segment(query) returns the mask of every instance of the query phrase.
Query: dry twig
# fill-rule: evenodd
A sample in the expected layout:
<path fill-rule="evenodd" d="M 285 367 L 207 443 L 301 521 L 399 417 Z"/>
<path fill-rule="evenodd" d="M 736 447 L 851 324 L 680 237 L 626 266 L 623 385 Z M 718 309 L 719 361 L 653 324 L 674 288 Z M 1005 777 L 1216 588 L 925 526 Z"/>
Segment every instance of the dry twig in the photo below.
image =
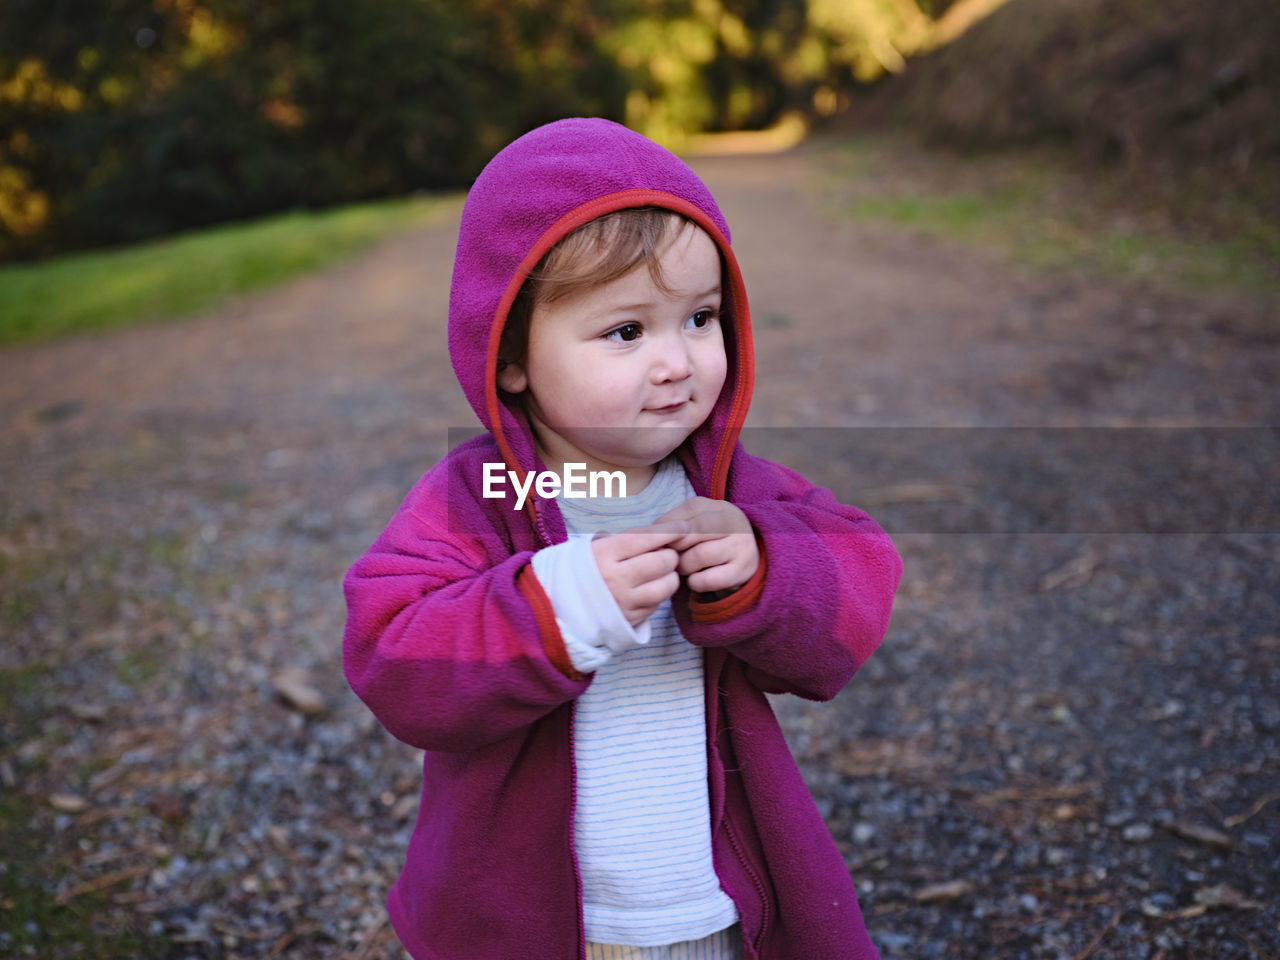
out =
<path fill-rule="evenodd" d="M 1074 960 L 1085 960 L 1095 952 L 1109 933 L 1118 927 L 1123 911 L 1117 910 L 1107 924 L 1087 946 L 1079 953 L 1075 956 Z"/>
<path fill-rule="evenodd" d="M 84 895 L 104 889 L 146 873 L 149 868 L 143 864 L 110 872 L 99 877 L 76 886 L 58 895 L 57 900 L 58 904 L 64 906 Z"/>
<path fill-rule="evenodd" d="M 1272 793 L 1259 798 L 1250 808 L 1247 812 L 1228 817 L 1222 822 L 1229 828 L 1233 828 L 1242 824 L 1258 814 L 1266 806 L 1273 801 L 1280 800 L 1280 793 Z"/>

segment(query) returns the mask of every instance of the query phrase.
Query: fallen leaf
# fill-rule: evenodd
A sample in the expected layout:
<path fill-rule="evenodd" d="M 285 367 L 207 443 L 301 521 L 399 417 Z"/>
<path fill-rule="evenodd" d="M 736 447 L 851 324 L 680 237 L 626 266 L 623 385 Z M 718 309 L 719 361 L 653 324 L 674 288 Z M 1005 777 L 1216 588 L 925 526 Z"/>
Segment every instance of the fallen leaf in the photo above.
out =
<path fill-rule="evenodd" d="M 1262 903 L 1248 899 L 1243 894 L 1226 884 L 1220 884 L 1202 888 L 1195 893 L 1194 898 L 1196 902 L 1209 907 L 1224 907 L 1236 909 L 1257 909 L 1263 907 Z"/>
<path fill-rule="evenodd" d="M 1176 835 L 1185 839 L 1211 846 L 1227 849 L 1234 846 L 1233 840 L 1227 835 L 1213 828 L 1185 821 L 1172 821 L 1166 824 L 1166 828 Z"/>
<path fill-rule="evenodd" d="M 280 824 L 272 824 L 266 828 L 266 832 L 273 845 L 281 852 L 288 852 L 292 847 L 289 830 Z"/>
<path fill-rule="evenodd" d="M 1082 586 L 1090 580 L 1097 566 L 1097 560 L 1091 553 L 1087 552 L 1042 576 L 1040 583 L 1041 590 L 1046 592 L 1061 588 L 1074 588 Z"/>
<path fill-rule="evenodd" d="M 392 816 L 397 820 L 407 820 L 418 808 L 420 801 L 419 797 L 415 794 L 406 794 L 399 799 L 395 804 L 392 810 Z"/>
<path fill-rule="evenodd" d="M 974 886 L 969 882 L 964 880 L 955 880 L 926 886 L 916 892 L 914 898 L 919 903 L 930 903 L 950 901 L 971 894 Z"/>
<path fill-rule="evenodd" d="M 1176 912 L 1179 918 L 1190 918 L 1200 916 L 1213 909 L 1229 909 L 1244 910 L 1261 909 L 1264 904 L 1247 898 L 1237 890 L 1225 884 L 1221 884 L 1201 888 L 1194 893 L 1195 904 Z"/>
<path fill-rule="evenodd" d="M 86 799 L 78 795 L 72 794 L 53 794 L 49 796 L 48 801 L 53 808 L 63 813 L 77 813 L 85 811 L 90 805 Z"/>
<path fill-rule="evenodd" d="M 858 496 L 858 501 L 869 506 L 881 506 L 902 503 L 955 502 L 963 499 L 963 491 L 954 485 L 929 481 L 907 481 L 895 484 L 862 490 Z"/>
<path fill-rule="evenodd" d="M 307 673 L 300 670 L 286 670 L 275 675 L 272 680 L 275 691 L 288 706 L 307 716 L 317 716 L 327 711 L 327 705 L 322 694 L 313 686 Z"/>

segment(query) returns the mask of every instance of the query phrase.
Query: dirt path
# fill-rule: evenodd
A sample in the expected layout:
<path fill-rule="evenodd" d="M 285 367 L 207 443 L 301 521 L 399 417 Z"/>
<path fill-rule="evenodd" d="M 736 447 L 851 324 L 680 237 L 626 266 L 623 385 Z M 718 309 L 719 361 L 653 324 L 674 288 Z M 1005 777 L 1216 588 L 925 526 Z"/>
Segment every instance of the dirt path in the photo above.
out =
<path fill-rule="evenodd" d="M 888 642 L 834 705 L 777 704 L 804 770 L 859 883 L 869 924 L 886 957 L 1273 957 L 1280 949 L 1280 802 L 1266 802 L 1280 792 L 1280 549 L 1273 512 L 1142 535 L 1136 518 L 1161 491 L 1128 491 L 1097 528 L 1056 518 L 1021 527 L 1018 496 L 1045 484 L 1006 459 L 969 463 L 970 438 L 1018 434 L 923 428 L 1196 426 L 1197 461 L 1223 485 L 1219 500 L 1274 505 L 1275 445 L 1245 464 L 1212 445 L 1234 427 L 1280 423 L 1274 302 L 1163 291 L 1090 276 L 1031 274 L 986 253 L 842 218 L 839 186 L 822 145 L 784 156 L 703 159 L 695 164 L 725 208 L 752 297 L 759 375 L 750 424 L 798 468 L 865 493 L 895 521 L 908 570 Z M 97 956 L 393 956 L 379 899 L 398 866 L 416 800 L 414 756 L 374 727 L 339 675 L 340 575 L 379 530 L 411 482 L 445 452 L 448 427 L 473 424 L 444 353 L 444 321 L 457 206 L 435 221 L 338 268 L 188 322 L 0 353 L 0 690 L 7 708 L 0 738 L 5 831 L 24 829 L 64 906 L 27 923 L 9 891 L 0 916 L 0 947 L 40 942 L 52 957 L 97 925 Z M 325 704 L 309 719 L 279 702 L 272 678 L 296 667 Z M 959 476 L 976 496 L 959 515 L 927 512 Z M 104 938 L 128 927 L 147 944 L 107 953 Z M 903 435 L 909 449 L 844 469 Z"/>

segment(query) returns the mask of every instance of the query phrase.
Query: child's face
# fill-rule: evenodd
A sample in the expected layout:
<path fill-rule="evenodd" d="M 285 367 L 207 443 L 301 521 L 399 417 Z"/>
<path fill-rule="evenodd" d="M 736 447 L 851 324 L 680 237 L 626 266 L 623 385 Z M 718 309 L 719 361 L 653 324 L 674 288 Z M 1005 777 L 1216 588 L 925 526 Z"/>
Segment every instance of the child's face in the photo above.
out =
<path fill-rule="evenodd" d="M 671 293 L 661 291 L 644 265 L 609 283 L 558 301 L 535 305 L 532 311 L 524 365 L 509 365 L 498 374 L 501 387 L 512 394 L 528 390 L 527 406 L 546 465 L 556 470 L 564 462 L 584 462 L 591 469 L 623 470 L 631 479 L 672 452 L 709 414 L 725 381 L 727 364 L 719 316 L 721 301 L 721 263 L 714 241 L 701 229 L 688 224 L 660 257 L 660 274 Z"/>

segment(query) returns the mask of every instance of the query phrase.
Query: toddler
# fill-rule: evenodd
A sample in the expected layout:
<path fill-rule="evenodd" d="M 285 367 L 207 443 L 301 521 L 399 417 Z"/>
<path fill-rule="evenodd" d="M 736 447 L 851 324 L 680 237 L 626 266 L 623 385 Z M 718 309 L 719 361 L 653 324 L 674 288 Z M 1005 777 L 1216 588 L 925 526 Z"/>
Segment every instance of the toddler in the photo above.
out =
<path fill-rule="evenodd" d="M 860 960 L 877 957 L 864 926 L 848 872 L 795 766 L 765 694 L 788 692 L 819 701 L 834 697 L 879 643 L 886 629 L 902 561 L 874 521 L 786 468 L 748 454 L 738 441 L 752 390 L 753 361 L 746 294 L 723 218 L 703 183 L 675 156 L 617 123 L 575 118 L 535 129 L 501 151 L 475 181 L 463 213 L 450 299 L 449 348 L 458 380 L 489 433 L 459 446 L 418 482 L 382 535 L 348 573 L 344 668 L 352 686 L 394 736 L 425 751 L 423 794 L 403 872 L 387 898 L 391 920 L 406 949 L 418 960 Z"/>

